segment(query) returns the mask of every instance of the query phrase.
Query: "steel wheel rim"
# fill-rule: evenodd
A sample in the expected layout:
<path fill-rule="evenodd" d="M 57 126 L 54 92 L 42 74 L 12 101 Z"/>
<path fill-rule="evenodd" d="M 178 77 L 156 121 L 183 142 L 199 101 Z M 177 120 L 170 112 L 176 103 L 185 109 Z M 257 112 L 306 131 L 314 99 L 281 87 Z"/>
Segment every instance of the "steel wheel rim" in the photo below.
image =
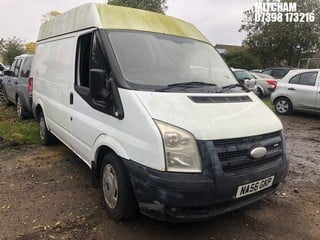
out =
<path fill-rule="evenodd" d="M 17 103 L 17 115 L 20 117 L 22 113 L 22 107 L 20 98 L 18 96 Z"/>
<path fill-rule="evenodd" d="M 46 127 L 45 122 L 43 117 L 40 118 L 39 127 L 40 137 L 43 141 L 45 138 L 45 133 Z"/>
<path fill-rule="evenodd" d="M 118 186 L 117 175 L 112 165 L 108 164 L 104 167 L 103 171 L 103 175 L 102 186 L 103 190 L 104 198 L 107 204 L 110 209 L 115 209 L 117 205 L 118 201 Z"/>
<path fill-rule="evenodd" d="M 284 100 L 281 100 L 277 102 L 276 107 L 277 111 L 281 113 L 285 113 L 289 110 L 289 106 L 288 102 Z"/>

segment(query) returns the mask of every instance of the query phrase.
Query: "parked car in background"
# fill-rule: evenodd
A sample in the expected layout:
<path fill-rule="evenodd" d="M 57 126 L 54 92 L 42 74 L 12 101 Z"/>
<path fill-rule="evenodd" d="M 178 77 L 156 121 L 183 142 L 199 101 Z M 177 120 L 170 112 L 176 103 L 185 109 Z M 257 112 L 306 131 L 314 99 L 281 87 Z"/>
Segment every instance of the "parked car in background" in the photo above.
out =
<path fill-rule="evenodd" d="M 3 75 L 3 72 L 8 69 L 4 64 L 0 63 L 0 75 Z"/>
<path fill-rule="evenodd" d="M 26 118 L 32 116 L 32 79 L 30 76 L 31 67 L 33 55 L 23 54 L 24 55 L 17 56 L 11 66 L 9 70 L 5 71 L 1 85 L 2 85 L 3 100 L 7 106 L 11 103 L 15 104 L 17 108 L 17 115 L 22 118 Z"/>
<path fill-rule="evenodd" d="M 267 97 L 271 95 L 271 94 L 275 89 L 277 85 L 277 80 L 272 77 L 272 76 L 265 74 L 261 73 L 253 72 L 250 71 L 250 73 L 254 78 L 256 81 L 257 95 L 261 98 Z"/>
<path fill-rule="evenodd" d="M 1 87 L 1 82 L 4 75 L 4 71 L 8 69 L 7 68 L 4 64 L 0 63 L 0 89 Z"/>
<path fill-rule="evenodd" d="M 273 68 L 268 68 L 261 71 L 261 73 L 268 74 L 266 75 L 271 75 L 273 78 L 277 79 L 281 79 L 293 68 L 279 67 L 271 67 Z"/>
<path fill-rule="evenodd" d="M 271 100 L 275 107 L 276 112 L 280 114 L 287 114 L 293 111 L 302 111 L 314 113 L 320 113 L 320 82 L 319 75 L 320 69 L 305 69 L 301 70 L 291 70 L 282 80 L 278 82 L 276 89 L 271 96 Z"/>
<path fill-rule="evenodd" d="M 1 89 L 1 83 L 4 75 L 4 71 L 6 70 L 5 66 L 1 63 L 0 64 L 0 104 L 3 103 L 4 99 L 2 90 Z"/>
<path fill-rule="evenodd" d="M 249 71 L 252 72 L 260 73 L 264 70 L 260 69 L 253 69 Z"/>
<path fill-rule="evenodd" d="M 256 82 L 254 78 L 249 71 L 248 71 L 244 69 L 239 69 L 231 68 L 232 71 L 237 79 L 240 83 L 242 85 L 246 87 L 250 90 L 257 94 Z"/>

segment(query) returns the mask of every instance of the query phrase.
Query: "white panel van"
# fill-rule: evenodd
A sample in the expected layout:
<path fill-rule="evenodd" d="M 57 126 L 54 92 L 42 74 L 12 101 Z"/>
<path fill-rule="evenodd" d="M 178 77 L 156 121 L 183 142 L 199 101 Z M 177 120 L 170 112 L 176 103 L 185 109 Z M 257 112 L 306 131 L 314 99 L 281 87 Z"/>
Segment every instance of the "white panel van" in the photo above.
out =
<path fill-rule="evenodd" d="M 40 136 L 43 143 L 50 144 L 54 135 L 83 160 L 92 169 L 93 186 L 101 186 L 108 212 L 112 218 L 117 220 L 131 217 L 139 210 L 144 214 L 161 220 L 180 222 L 201 220 L 237 209 L 263 198 L 274 192 L 287 173 L 288 163 L 286 159 L 282 123 L 253 93 L 242 87 L 212 45 L 193 25 L 169 16 L 135 9 L 90 3 L 71 10 L 43 24 L 40 29 L 34 61 L 33 112 L 39 122 Z"/>

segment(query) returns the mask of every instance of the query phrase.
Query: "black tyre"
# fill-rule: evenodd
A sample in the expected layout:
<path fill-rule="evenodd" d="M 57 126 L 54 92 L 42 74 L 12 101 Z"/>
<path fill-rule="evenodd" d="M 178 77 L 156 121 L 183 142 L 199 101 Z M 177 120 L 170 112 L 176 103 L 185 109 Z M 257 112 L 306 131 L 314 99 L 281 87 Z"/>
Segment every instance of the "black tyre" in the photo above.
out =
<path fill-rule="evenodd" d="M 111 218 L 118 221 L 119 220 L 127 219 L 135 215 L 137 211 L 137 205 L 135 197 L 132 188 L 129 176 L 123 164 L 119 158 L 113 154 L 109 153 L 104 156 L 100 170 L 100 178 L 102 191 L 103 195 L 106 205 L 107 210 Z"/>
<path fill-rule="evenodd" d="M 0 85 L 0 105 L 3 104 L 4 104 L 4 98 L 3 91 Z"/>
<path fill-rule="evenodd" d="M 264 98 L 264 94 L 262 90 L 259 88 L 257 90 L 257 94 L 260 99 Z"/>
<path fill-rule="evenodd" d="M 22 119 L 27 119 L 29 117 L 29 113 L 25 107 L 23 105 L 19 96 L 18 97 L 16 103 L 16 108 L 17 116 Z"/>
<path fill-rule="evenodd" d="M 288 114 L 292 112 L 292 105 L 289 99 L 285 98 L 281 97 L 283 98 L 279 98 L 275 101 L 274 105 L 275 109 L 278 114 Z"/>
<path fill-rule="evenodd" d="M 43 145 L 50 145 L 54 143 L 55 142 L 55 138 L 49 131 L 46 125 L 45 119 L 43 114 L 41 111 L 39 118 L 39 131 L 40 139 Z"/>
<path fill-rule="evenodd" d="M 0 95 L 2 95 L 1 99 L 3 104 L 6 106 L 10 106 L 11 104 L 11 102 L 10 102 L 4 89 L 2 87 L 1 90 L 2 94 Z"/>

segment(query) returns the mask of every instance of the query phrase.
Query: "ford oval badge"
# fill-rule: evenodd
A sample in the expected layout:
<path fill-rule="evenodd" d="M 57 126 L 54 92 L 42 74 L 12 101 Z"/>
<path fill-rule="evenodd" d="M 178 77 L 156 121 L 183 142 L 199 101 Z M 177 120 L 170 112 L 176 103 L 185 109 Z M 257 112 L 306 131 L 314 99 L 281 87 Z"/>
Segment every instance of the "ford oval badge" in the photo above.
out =
<path fill-rule="evenodd" d="M 266 155 L 267 151 L 268 150 L 264 147 L 257 147 L 253 148 L 250 152 L 250 156 L 256 159 L 258 159 L 262 158 Z"/>

